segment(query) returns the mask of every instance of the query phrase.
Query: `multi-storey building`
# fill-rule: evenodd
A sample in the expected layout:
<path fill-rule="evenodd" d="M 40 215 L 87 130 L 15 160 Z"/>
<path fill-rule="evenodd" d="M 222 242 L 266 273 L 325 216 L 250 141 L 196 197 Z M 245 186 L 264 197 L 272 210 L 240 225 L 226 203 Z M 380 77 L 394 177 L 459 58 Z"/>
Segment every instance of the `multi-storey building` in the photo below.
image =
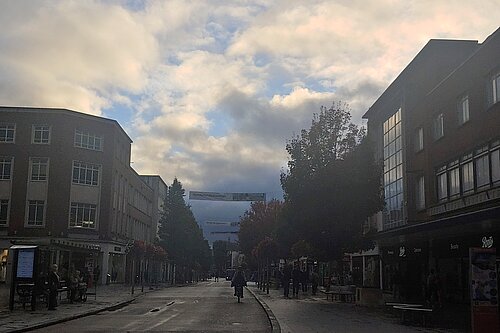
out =
<path fill-rule="evenodd" d="M 99 265 L 101 283 L 106 281 L 107 274 L 113 281 L 122 282 L 129 279 L 126 268 L 126 253 L 135 239 L 150 243 L 153 239 L 152 203 L 154 191 L 145 184 L 130 166 L 130 149 L 132 141 L 116 121 L 63 109 L 12 107 L 0 107 L 0 250 L 6 255 L 11 244 L 37 244 L 41 251 L 41 259 L 45 264 L 58 262 L 63 272 L 71 267 L 91 270 Z"/>
<path fill-rule="evenodd" d="M 431 40 L 363 116 L 368 119 L 368 135 L 377 146 L 376 157 L 384 163 L 383 184 L 386 204 L 384 211 L 371 219 L 371 226 L 377 228 L 376 239 L 380 261 L 370 274 L 377 276 L 376 284 L 386 291 L 390 291 L 394 285 L 393 277 L 397 274 L 403 295 L 410 299 L 422 299 L 422 287 L 430 270 L 435 268 L 444 284 L 443 297 L 451 301 L 469 302 L 469 272 L 468 251 L 470 247 L 492 247 L 500 238 L 500 57 L 500 28 L 483 42 L 451 40 Z"/>

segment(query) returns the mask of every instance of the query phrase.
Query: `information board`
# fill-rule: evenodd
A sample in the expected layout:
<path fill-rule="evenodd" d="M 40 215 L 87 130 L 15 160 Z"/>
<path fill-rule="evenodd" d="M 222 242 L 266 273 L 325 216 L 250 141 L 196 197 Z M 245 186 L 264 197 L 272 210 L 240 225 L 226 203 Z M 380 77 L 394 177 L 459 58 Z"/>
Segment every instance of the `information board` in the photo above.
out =
<path fill-rule="evenodd" d="M 34 249 L 19 249 L 18 252 L 17 271 L 16 278 L 33 278 L 35 251 Z"/>

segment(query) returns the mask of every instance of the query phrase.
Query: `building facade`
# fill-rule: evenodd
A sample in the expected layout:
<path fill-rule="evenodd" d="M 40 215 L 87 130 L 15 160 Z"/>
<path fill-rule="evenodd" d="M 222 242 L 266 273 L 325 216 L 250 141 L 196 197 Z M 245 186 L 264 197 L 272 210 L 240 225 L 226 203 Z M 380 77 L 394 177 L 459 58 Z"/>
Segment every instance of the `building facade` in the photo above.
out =
<path fill-rule="evenodd" d="M 152 232 L 153 190 L 145 184 L 130 166 L 130 149 L 132 141 L 116 121 L 64 109 L 9 107 L 0 107 L 0 251 L 7 253 L 11 244 L 29 244 L 38 245 L 42 254 L 41 259 L 44 263 L 39 267 L 47 267 L 51 263 L 58 263 L 63 272 L 73 267 L 82 270 L 99 271 L 99 280 L 104 283 L 108 280 L 123 282 L 131 280 L 130 271 L 127 267 L 126 255 L 135 239 L 149 244 L 153 241 Z"/>
<path fill-rule="evenodd" d="M 409 300 L 422 300 L 425 296 L 422 288 L 431 269 L 436 270 L 443 284 L 443 297 L 446 301 L 469 303 L 469 265 L 468 252 L 470 247 L 494 247 L 500 239 L 500 77 L 500 28 L 483 42 L 451 40 L 431 40 L 379 98 L 364 116 L 368 121 L 368 137 L 377 144 L 376 158 L 384 163 L 383 185 L 386 205 L 384 211 L 371 219 L 369 226 L 377 231 L 375 238 L 378 247 L 380 288 L 390 293 L 397 283 L 404 297 Z"/>

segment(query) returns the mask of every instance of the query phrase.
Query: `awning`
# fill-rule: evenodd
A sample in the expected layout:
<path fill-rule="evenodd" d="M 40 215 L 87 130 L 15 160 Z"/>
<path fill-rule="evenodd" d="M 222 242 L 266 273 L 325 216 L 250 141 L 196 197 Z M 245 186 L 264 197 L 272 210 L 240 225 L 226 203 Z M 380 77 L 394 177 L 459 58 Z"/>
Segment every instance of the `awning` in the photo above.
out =
<path fill-rule="evenodd" d="M 101 248 L 99 244 L 92 243 L 88 242 L 77 241 L 65 239 L 51 239 L 51 244 L 54 245 L 59 245 L 64 247 L 75 248 L 89 251 L 100 252 Z"/>

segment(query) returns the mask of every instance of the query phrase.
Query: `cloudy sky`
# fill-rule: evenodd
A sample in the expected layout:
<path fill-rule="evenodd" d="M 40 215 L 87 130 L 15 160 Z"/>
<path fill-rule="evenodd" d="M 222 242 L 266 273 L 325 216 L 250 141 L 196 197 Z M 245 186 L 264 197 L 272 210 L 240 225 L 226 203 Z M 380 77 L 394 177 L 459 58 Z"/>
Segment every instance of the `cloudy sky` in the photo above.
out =
<path fill-rule="evenodd" d="M 497 28 L 500 11 L 497 0 L 482 0 L 480 5 L 473 1 L 344 0 L 314 1 L 217 0 L 205 1 L 137 1 L 133 0 L 67 1 L 3 0 L 0 4 L 0 105 L 61 107 L 117 119 L 133 140 L 132 166 L 140 173 L 160 174 L 168 184 L 177 176 L 187 190 L 239 192 L 266 192 L 269 197 L 280 197 L 279 172 L 286 164 L 285 141 L 309 125 L 313 113 L 337 100 L 349 102 L 355 122 L 362 123 L 361 116 L 430 38 L 471 39 L 482 41 Z M 243 213 L 246 205 L 191 202 L 199 220 L 233 220 Z"/>

